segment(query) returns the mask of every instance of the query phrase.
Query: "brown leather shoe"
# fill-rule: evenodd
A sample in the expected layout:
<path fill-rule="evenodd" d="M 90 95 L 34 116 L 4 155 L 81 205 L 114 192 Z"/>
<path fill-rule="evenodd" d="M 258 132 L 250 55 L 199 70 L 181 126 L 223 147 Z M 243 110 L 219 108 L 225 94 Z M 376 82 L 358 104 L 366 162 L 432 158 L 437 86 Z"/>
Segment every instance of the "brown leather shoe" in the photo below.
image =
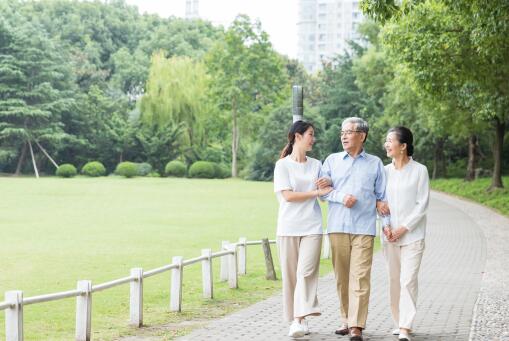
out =
<path fill-rule="evenodd" d="M 345 324 L 343 324 L 339 329 L 335 331 L 335 334 L 344 336 L 349 334 L 349 329 L 347 325 Z"/>
<path fill-rule="evenodd" d="M 350 341 L 363 341 L 362 330 L 361 328 L 355 327 L 351 327 L 350 330 Z"/>

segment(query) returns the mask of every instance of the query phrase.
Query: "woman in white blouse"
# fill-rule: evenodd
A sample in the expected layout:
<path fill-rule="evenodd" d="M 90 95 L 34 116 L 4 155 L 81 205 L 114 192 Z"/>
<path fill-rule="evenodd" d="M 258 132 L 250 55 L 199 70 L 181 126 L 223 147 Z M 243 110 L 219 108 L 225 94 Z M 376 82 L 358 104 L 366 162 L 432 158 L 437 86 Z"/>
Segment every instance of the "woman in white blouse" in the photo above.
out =
<path fill-rule="evenodd" d="M 277 225 L 277 242 L 282 273 L 283 295 L 283 311 L 285 319 L 291 323 L 288 336 L 295 337 L 301 337 L 309 333 L 306 317 L 320 315 L 320 310 L 318 306 L 317 291 L 322 235 L 322 215 L 317 198 L 330 192 L 333 188 L 318 189 L 321 162 L 305 155 L 311 150 L 315 141 L 313 124 L 302 121 L 296 121 L 292 126 L 288 134 L 288 142 L 275 165 L 274 176 L 274 191 L 280 204 Z"/>
<path fill-rule="evenodd" d="M 386 196 L 390 213 L 390 220 L 384 219 L 383 251 L 388 267 L 391 311 L 395 325 L 399 328 L 392 333 L 399 336 L 399 340 L 410 340 L 410 334 L 416 313 L 416 305 L 418 290 L 418 274 L 425 246 L 426 216 L 429 199 L 429 178 L 427 168 L 412 159 L 413 151 L 413 134 L 407 127 L 396 127 L 389 130 L 384 146 L 388 157 L 392 158 L 392 163 L 385 166 L 387 178 Z"/>

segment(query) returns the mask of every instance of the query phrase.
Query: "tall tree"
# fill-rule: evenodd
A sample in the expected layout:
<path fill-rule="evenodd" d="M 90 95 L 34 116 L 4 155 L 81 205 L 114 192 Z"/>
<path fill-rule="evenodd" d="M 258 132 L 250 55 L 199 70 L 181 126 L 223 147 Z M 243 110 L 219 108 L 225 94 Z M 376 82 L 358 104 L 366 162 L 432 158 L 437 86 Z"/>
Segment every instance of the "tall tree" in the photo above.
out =
<path fill-rule="evenodd" d="M 15 27 L 10 27 L 8 23 L 0 18 L 0 139 L 3 146 L 7 146 L 19 156 L 15 174 L 20 172 L 29 151 L 35 172 L 38 176 L 37 162 L 34 153 L 35 146 L 56 165 L 45 149 L 49 146 L 57 147 L 59 143 L 66 135 L 60 122 L 61 113 L 69 110 L 73 104 L 72 82 L 70 70 L 63 55 L 58 53 L 58 45 L 44 35 L 44 31 L 28 23 L 23 23 Z"/>
<path fill-rule="evenodd" d="M 503 187 L 501 176 L 502 172 L 502 163 L 503 143 L 509 118 L 509 27 L 507 23 L 509 16 L 509 3 L 504 0 L 487 1 L 483 0 L 441 0 L 405 1 L 399 6 L 392 1 L 372 0 L 362 0 L 362 7 L 370 15 L 386 23 L 384 29 L 384 40 L 389 49 L 413 70 L 417 80 L 423 89 L 436 98 L 455 99 L 458 107 L 468 107 L 473 117 L 492 122 L 494 132 L 493 155 L 494 162 L 491 188 Z"/>
<path fill-rule="evenodd" d="M 253 22 L 246 16 L 242 15 L 237 17 L 226 32 L 224 42 L 218 43 L 212 50 L 207 58 L 207 65 L 212 78 L 212 88 L 219 106 L 224 110 L 230 112 L 232 133 L 231 140 L 232 162 L 232 177 L 238 177 L 238 154 L 240 142 L 240 121 L 249 119 L 250 114 L 261 110 L 263 106 L 280 100 L 282 91 L 287 85 L 287 79 L 281 59 L 273 49 L 266 32 L 262 30 L 260 22 Z"/>

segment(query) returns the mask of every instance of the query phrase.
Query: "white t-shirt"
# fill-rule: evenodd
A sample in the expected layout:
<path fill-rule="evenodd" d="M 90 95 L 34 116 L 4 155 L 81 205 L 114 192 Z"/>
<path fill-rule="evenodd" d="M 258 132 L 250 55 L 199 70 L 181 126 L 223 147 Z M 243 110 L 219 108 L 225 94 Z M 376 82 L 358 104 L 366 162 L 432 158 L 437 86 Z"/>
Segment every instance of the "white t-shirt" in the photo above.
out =
<path fill-rule="evenodd" d="M 300 163 L 295 161 L 289 156 L 277 161 L 275 166 L 274 175 L 274 191 L 280 204 L 278 216 L 277 232 L 277 236 L 300 236 L 316 234 L 322 234 L 322 216 L 320 207 L 316 198 L 309 199 L 301 202 L 289 202 L 285 200 L 282 194 L 282 190 L 291 190 L 295 192 L 305 192 L 312 191 L 317 189 L 315 182 L 318 178 L 321 167 L 321 162 L 308 156 L 306 162 Z"/>

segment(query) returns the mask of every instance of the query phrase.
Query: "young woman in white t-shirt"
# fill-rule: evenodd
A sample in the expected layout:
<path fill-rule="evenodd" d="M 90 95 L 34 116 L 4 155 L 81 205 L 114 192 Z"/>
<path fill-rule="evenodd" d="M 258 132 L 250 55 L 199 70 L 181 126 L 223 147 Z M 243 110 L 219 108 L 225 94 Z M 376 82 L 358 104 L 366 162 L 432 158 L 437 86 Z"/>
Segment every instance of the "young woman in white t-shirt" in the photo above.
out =
<path fill-rule="evenodd" d="M 429 178 L 427 168 L 412 159 L 413 151 L 413 134 L 407 127 L 396 127 L 389 130 L 384 146 L 388 157 L 392 158 L 392 163 L 385 166 L 387 179 L 386 194 L 389 209 L 384 213 L 390 213 L 390 223 L 386 217 L 383 238 L 383 251 L 387 264 L 389 279 L 391 310 L 394 322 L 397 328 L 392 334 L 399 334 L 399 341 L 409 341 L 416 312 L 416 305 L 418 290 L 418 274 L 425 246 L 426 216 L 429 199 Z"/>
<path fill-rule="evenodd" d="M 321 314 L 318 306 L 317 291 L 322 235 L 322 219 L 321 210 L 316 198 L 327 194 L 332 190 L 331 186 L 318 190 L 319 176 L 322 162 L 306 156 L 307 152 L 311 151 L 315 141 L 313 124 L 302 121 L 297 121 L 292 125 L 288 134 L 288 143 L 283 150 L 275 166 L 274 175 L 274 190 L 280 205 L 278 214 L 277 233 L 277 242 L 281 266 L 283 287 L 283 307 L 284 317 L 291 323 L 289 337 L 300 337 L 310 333 L 305 318 L 309 316 L 317 316 Z"/>

